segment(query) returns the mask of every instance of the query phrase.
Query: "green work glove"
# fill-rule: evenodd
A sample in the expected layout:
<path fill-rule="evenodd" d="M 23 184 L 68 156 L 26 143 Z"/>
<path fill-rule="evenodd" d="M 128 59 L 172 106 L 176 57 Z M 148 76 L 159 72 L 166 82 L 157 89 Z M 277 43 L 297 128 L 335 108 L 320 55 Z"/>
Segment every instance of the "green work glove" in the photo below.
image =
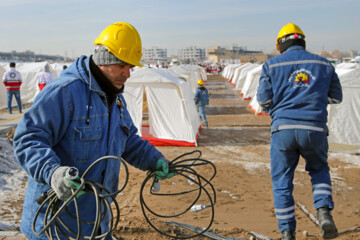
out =
<path fill-rule="evenodd" d="M 156 164 L 156 178 L 160 180 L 164 180 L 164 179 L 173 177 L 176 174 L 174 173 L 169 173 L 169 166 L 170 162 L 169 160 L 165 158 L 162 158 L 158 160 Z"/>
<path fill-rule="evenodd" d="M 72 189 L 77 190 L 81 184 L 73 180 L 79 179 L 78 178 L 78 169 L 74 167 L 63 166 L 58 168 L 53 172 L 53 173 L 51 177 L 51 186 L 52 188 L 55 192 L 59 199 L 63 200 L 67 200 L 72 194 L 71 188 Z M 85 192 L 81 191 L 77 194 L 77 198 Z"/>

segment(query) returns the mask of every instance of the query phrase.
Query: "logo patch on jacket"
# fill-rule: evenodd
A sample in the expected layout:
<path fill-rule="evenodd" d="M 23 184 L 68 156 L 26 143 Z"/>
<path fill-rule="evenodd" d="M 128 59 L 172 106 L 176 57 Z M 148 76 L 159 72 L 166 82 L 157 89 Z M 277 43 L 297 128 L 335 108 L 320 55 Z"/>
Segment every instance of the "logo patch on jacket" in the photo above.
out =
<path fill-rule="evenodd" d="M 294 71 L 290 76 L 288 80 L 290 82 L 294 82 L 294 88 L 301 87 L 309 87 L 310 83 L 310 81 L 314 81 L 316 79 L 309 70 L 302 68 L 302 69 Z"/>

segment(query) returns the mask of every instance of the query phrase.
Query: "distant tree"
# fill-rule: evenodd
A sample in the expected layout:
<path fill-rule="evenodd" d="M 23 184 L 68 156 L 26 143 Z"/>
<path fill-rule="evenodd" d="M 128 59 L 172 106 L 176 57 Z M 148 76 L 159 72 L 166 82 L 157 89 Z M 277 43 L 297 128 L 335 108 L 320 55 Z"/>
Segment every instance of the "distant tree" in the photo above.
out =
<path fill-rule="evenodd" d="M 326 51 L 322 51 L 319 53 L 317 54 L 325 58 L 333 58 L 331 53 L 330 53 Z"/>
<path fill-rule="evenodd" d="M 335 50 L 331 52 L 332 59 L 333 58 L 338 59 L 342 59 L 343 57 L 342 51 L 341 53 L 339 50 Z"/>

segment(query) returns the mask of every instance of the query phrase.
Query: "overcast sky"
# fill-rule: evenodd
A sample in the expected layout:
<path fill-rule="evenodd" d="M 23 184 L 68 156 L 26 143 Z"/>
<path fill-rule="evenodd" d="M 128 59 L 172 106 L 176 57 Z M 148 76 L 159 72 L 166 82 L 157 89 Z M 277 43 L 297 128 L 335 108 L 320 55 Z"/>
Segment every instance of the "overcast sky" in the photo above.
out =
<path fill-rule="evenodd" d="M 94 48 L 92 43 L 105 27 L 115 22 L 124 21 L 133 25 L 141 35 L 143 48 L 150 48 L 154 46 L 168 49 L 168 55 L 177 53 L 178 49 L 194 46 L 201 48 L 208 48 L 212 46 L 219 46 L 224 47 L 236 45 L 251 50 L 261 50 L 268 54 L 275 50 L 275 40 L 279 31 L 283 25 L 292 22 L 300 26 L 305 34 L 308 49 L 312 51 L 331 50 L 349 51 L 354 50 L 360 50 L 360 20 L 359 16 L 360 0 L 100 0 L 0 0 L 0 52 L 8 52 L 14 50 L 20 52 L 29 50 L 44 54 L 53 54 L 71 57 L 91 54 Z"/>

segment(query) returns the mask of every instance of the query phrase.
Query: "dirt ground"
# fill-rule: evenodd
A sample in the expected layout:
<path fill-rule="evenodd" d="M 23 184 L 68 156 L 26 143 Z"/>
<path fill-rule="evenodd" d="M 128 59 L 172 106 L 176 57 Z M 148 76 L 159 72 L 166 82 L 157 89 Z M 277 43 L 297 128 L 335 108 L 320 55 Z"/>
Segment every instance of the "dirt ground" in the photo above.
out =
<path fill-rule="evenodd" d="M 201 129 L 198 141 L 198 147 L 157 147 L 167 158 L 172 159 L 195 150 L 200 150 L 202 154 L 201 158 L 212 162 L 216 168 L 216 176 L 211 182 L 216 194 L 216 201 L 213 197 L 213 192 L 208 184 L 205 188 L 215 202 L 214 209 L 214 216 L 210 231 L 217 234 L 217 238 L 213 237 L 199 236 L 193 239 L 279 239 L 281 235 L 278 230 L 273 207 L 269 152 L 270 146 L 270 118 L 266 116 L 256 116 L 248 107 L 248 101 L 242 100 L 239 94 L 230 83 L 220 76 L 208 76 L 207 88 L 210 94 L 210 104 L 206 109 L 209 127 Z M 360 239 L 360 166 L 350 162 L 352 158 L 360 158 L 356 155 L 337 153 L 330 153 L 329 158 L 333 187 L 333 196 L 335 203 L 333 216 L 340 233 L 339 240 L 352 239 Z M 130 173 L 128 185 L 124 191 L 117 197 L 120 207 L 120 222 L 113 234 L 116 239 L 172 239 L 158 233 L 145 220 L 140 204 L 140 188 L 146 176 L 145 172 L 129 167 Z M 312 240 L 321 239 L 319 229 L 310 216 L 316 216 L 316 212 L 312 206 L 312 197 L 310 179 L 304 168 L 304 161 L 301 160 L 297 169 L 294 182 L 295 186 L 294 195 L 296 203 L 297 239 L 307 239 Z M 167 222 L 171 221 L 188 224 L 202 229 L 207 227 L 212 220 L 212 208 L 207 208 L 202 211 L 196 212 L 189 211 L 180 217 L 163 218 L 146 212 L 152 224 L 161 231 L 172 236 L 186 237 L 196 234 Z M 145 185 L 144 198 L 150 209 L 160 215 L 170 215 L 178 213 L 192 205 L 192 201 L 196 198 L 198 192 L 192 192 L 178 196 L 155 196 L 148 193 L 149 185 Z M 161 192 L 175 192 L 186 191 L 194 188 L 191 182 L 178 175 L 170 179 L 161 181 Z M 196 168 L 196 172 L 208 180 L 212 175 L 213 171 L 209 164 Z M 206 191 L 202 191 L 199 199 L 196 204 L 210 204 Z"/>
<path fill-rule="evenodd" d="M 210 106 L 206 109 L 209 127 L 201 129 L 197 147 L 157 147 L 169 159 L 194 150 L 200 150 L 202 154 L 201 158 L 211 161 L 215 164 L 217 172 L 216 176 L 212 182 L 216 193 L 215 216 L 210 230 L 223 237 L 214 239 L 240 238 L 249 239 L 279 239 L 281 235 L 278 230 L 273 207 L 269 152 L 270 146 L 270 118 L 266 116 L 256 116 L 248 107 L 248 101 L 242 100 L 238 91 L 221 76 L 210 76 L 206 85 L 210 94 Z M 337 239 L 360 239 L 360 228 L 360 171 L 359 167 L 343 161 L 344 154 L 330 153 L 329 157 L 333 186 L 333 194 L 335 205 L 333 213 L 340 235 Z M 144 219 L 139 202 L 139 190 L 146 174 L 131 167 L 129 183 L 132 187 L 127 187 L 119 198 L 122 209 L 120 226 L 115 236 L 122 239 L 170 239 L 154 231 Z M 300 160 L 295 176 L 295 184 L 294 195 L 296 203 L 297 239 L 321 239 L 319 229 L 309 216 L 316 216 L 316 212 L 312 206 L 312 196 L 310 179 L 304 168 L 304 160 Z M 191 212 L 184 217 L 164 219 L 149 214 L 154 223 L 159 224 L 161 231 L 171 235 L 177 235 L 172 224 L 160 224 L 164 221 L 172 221 L 185 223 L 202 228 L 207 227 L 211 218 L 211 209 L 206 209 L 200 212 Z M 151 209 L 162 211 L 167 205 L 174 212 L 180 211 L 190 200 L 185 197 L 181 199 L 158 199 L 150 196 L 149 201 L 153 204 Z M 164 186 L 178 185 L 179 180 L 175 177 L 160 183 Z M 181 236 L 190 236 L 194 232 L 183 232 Z M 206 176 L 206 170 L 199 170 L 199 174 Z M 194 239 L 212 239 L 203 236 Z M 347 154 L 347 158 L 359 157 Z"/>

